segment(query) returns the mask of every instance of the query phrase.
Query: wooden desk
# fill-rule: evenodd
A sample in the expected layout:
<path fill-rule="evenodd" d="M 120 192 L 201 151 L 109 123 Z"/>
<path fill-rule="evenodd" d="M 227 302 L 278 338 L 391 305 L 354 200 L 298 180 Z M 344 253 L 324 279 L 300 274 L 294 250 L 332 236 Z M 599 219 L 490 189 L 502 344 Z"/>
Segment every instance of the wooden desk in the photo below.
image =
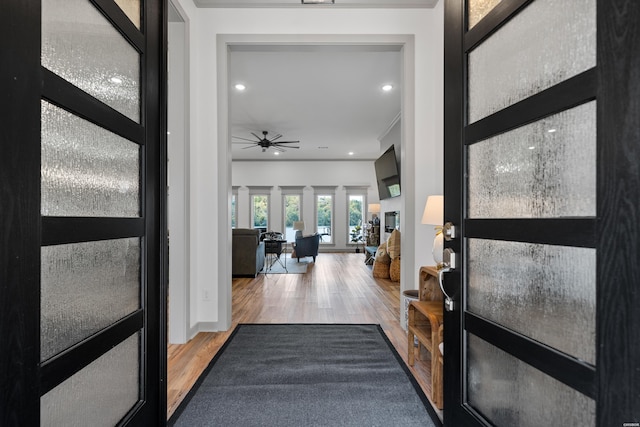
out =
<path fill-rule="evenodd" d="M 443 301 L 413 301 L 409 304 L 408 313 L 408 362 L 409 366 L 413 366 L 415 357 L 414 352 L 414 335 L 420 343 L 431 353 L 431 373 L 432 399 L 437 408 L 442 409 L 442 378 L 438 373 L 442 371 L 437 367 L 439 352 L 439 331 L 440 327 L 443 323 Z"/>

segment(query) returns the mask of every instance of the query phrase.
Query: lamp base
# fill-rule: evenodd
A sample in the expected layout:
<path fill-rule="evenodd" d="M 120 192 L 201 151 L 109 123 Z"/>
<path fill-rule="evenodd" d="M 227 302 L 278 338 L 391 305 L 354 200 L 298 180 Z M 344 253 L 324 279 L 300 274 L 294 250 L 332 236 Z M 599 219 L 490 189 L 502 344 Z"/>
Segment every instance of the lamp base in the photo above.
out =
<path fill-rule="evenodd" d="M 443 246 L 444 240 L 442 231 L 436 234 L 434 239 L 432 252 L 434 260 L 437 265 L 441 264 L 443 260 Z"/>

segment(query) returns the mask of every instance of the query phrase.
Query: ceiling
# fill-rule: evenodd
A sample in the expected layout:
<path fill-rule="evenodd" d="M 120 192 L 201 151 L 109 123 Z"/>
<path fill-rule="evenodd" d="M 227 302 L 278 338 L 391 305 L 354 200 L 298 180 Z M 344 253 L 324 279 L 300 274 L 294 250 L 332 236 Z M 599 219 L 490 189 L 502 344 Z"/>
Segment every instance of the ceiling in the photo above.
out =
<path fill-rule="evenodd" d="M 376 159 L 380 154 L 380 139 L 399 116 L 401 101 L 401 54 L 399 46 L 343 45 L 318 46 L 314 45 L 276 45 L 266 46 L 232 45 L 229 61 L 229 87 L 231 136 L 255 140 L 251 132 L 261 136 L 263 131 L 269 131 L 269 138 L 282 133 L 281 141 L 300 140 L 300 149 L 289 149 L 275 157 L 273 148 L 263 152 L 260 147 L 244 148 L 248 145 L 233 144 L 232 154 L 233 160 L 335 160 Z M 392 84 L 393 90 L 386 92 L 381 89 L 384 84 Z M 234 86 L 238 83 L 245 85 L 245 91 L 237 91 Z M 233 137 L 231 141 L 241 141 Z"/>
<path fill-rule="evenodd" d="M 250 8 L 263 7 L 267 7 L 271 8 L 276 7 L 283 7 L 287 8 L 294 7 L 304 7 L 311 8 L 315 7 L 340 8 L 433 8 L 436 4 L 438 0 L 337 0 L 332 4 L 328 1 L 329 4 L 303 4 L 301 0 L 193 0 L 198 7 L 212 7 L 235 8 L 252 7 Z"/>

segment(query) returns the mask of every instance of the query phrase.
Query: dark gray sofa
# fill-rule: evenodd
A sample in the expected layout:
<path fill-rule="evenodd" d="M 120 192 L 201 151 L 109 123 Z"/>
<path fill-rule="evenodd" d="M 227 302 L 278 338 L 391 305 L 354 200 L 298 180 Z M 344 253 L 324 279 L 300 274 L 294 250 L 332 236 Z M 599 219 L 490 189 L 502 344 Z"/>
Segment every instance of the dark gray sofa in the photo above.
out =
<path fill-rule="evenodd" d="M 232 229 L 232 277 L 255 277 L 262 270 L 265 260 L 265 253 L 264 242 L 260 242 L 260 230 L 256 229 Z"/>

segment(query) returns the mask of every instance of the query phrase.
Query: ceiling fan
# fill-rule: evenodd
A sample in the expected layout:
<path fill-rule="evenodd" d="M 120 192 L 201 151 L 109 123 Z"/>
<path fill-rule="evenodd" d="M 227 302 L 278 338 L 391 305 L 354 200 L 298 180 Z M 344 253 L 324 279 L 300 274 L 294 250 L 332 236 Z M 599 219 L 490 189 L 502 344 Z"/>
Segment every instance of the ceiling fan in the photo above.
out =
<path fill-rule="evenodd" d="M 256 134 L 252 132 L 250 133 L 258 140 L 253 140 L 234 136 L 232 137 L 243 141 L 232 142 L 235 144 L 245 144 L 249 146 L 242 148 L 244 149 L 256 147 L 261 147 L 263 152 L 270 148 L 280 152 L 285 152 L 284 148 L 293 148 L 297 149 L 301 148 L 298 146 L 286 145 L 289 144 L 297 144 L 301 141 L 276 141 L 284 135 L 278 134 L 274 137 L 270 139 L 267 139 L 268 131 L 262 131 L 263 137 L 261 138 Z"/>

